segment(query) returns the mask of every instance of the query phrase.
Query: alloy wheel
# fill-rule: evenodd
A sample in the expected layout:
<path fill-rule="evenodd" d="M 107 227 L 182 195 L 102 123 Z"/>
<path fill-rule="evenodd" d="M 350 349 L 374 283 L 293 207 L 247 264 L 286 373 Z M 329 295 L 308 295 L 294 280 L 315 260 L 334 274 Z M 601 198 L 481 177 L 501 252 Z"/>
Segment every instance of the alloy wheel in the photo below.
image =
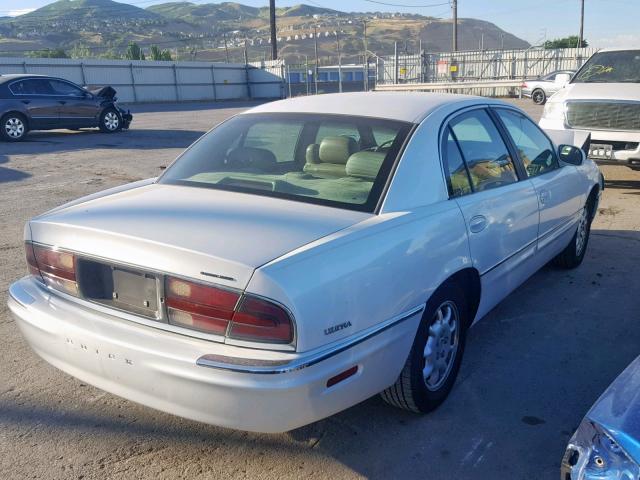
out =
<path fill-rule="evenodd" d="M 21 138 L 25 132 L 25 124 L 20 118 L 16 117 L 10 117 L 5 121 L 4 128 L 6 133 L 10 138 L 17 139 Z"/>
<path fill-rule="evenodd" d="M 105 126 L 108 130 L 113 131 L 117 129 L 119 125 L 119 118 L 118 116 L 115 112 L 111 111 L 105 114 L 104 119 L 103 121 Z"/>
<path fill-rule="evenodd" d="M 460 325 L 460 318 L 456 305 L 450 301 L 446 301 L 439 306 L 434 316 L 428 332 L 429 336 L 425 345 L 423 354 L 424 360 L 423 376 L 427 389 L 434 391 L 438 390 L 446 381 L 454 364 L 459 342 Z"/>
<path fill-rule="evenodd" d="M 576 252 L 576 256 L 580 256 L 583 252 L 585 246 L 588 233 L 588 210 L 585 206 L 582 211 L 579 221 L 576 236 L 576 243 L 575 248 Z"/>

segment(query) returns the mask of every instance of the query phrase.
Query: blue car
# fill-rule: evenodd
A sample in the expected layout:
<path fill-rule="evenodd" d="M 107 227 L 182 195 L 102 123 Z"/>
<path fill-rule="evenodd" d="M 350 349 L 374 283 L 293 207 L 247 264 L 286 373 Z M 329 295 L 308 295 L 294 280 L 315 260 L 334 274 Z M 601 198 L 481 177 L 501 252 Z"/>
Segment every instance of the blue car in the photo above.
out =
<path fill-rule="evenodd" d="M 640 478 L 640 358 L 638 356 L 608 388 L 588 412 L 570 441 L 562 461 L 561 472 L 561 480 L 635 480 Z"/>

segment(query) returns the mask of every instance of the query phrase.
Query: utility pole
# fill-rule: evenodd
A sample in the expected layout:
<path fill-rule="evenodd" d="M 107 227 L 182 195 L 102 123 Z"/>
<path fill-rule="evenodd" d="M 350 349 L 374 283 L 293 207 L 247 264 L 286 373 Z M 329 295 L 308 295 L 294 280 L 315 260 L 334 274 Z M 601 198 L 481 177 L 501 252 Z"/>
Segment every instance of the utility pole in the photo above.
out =
<path fill-rule="evenodd" d="M 338 29 L 336 32 L 337 49 L 338 61 L 339 86 L 339 92 L 342 93 L 342 73 L 341 58 L 340 37 L 340 26 L 338 23 Z"/>
<path fill-rule="evenodd" d="M 269 0 L 269 6 L 270 26 L 271 52 L 272 60 L 276 60 L 278 56 L 277 47 L 276 22 L 275 0 Z"/>
<path fill-rule="evenodd" d="M 315 62 L 314 75 L 315 93 L 317 96 L 318 92 L 318 49 L 317 26 L 314 26 L 314 44 Z"/>
<path fill-rule="evenodd" d="M 364 87 L 365 91 L 369 91 L 368 84 L 368 75 L 369 71 L 368 60 L 368 54 L 367 31 L 367 23 L 366 18 L 363 22 L 364 47 L 364 61 L 365 65 L 364 72 Z"/>
<path fill-rule="evenodd" d="M 226 62 L 229 63 L 229 53 L 228 49 L 227 42 L 226 32 L 223 33 L 225 51 L 226 57 Z"/>
<path fill-rule="evenodd" d="M 579 39 L 577 47 L 580 48 L 582 47 L 584 39 L 584 14 L 585 0 L 581 0 L 581 15 L 580 24 Z"/>
<path fill-rule="evenodd" d="M 458 27 L 457 22 L 458 24 L 457 17 L 457 0 L 452 0 L 453 25 L 452 51 L 455 52 L 458 50 Z"/>

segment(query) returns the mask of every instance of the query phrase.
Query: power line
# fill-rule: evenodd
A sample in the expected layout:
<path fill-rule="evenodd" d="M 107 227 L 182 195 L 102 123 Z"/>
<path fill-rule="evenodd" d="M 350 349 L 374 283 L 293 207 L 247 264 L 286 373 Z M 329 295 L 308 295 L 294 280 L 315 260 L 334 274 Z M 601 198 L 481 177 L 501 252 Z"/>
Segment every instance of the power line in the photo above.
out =
<path fill-rule="evenodd" d="M 363 0 L 370 3 L 380 4 L 387 6 L 403 7 L 412 8 L 428 8 L 446 5 L 450 5 L 450 2 L 439 3 L 435 4 L 420 5 L 416 5 L 389 3 L 376 0 Z"/>

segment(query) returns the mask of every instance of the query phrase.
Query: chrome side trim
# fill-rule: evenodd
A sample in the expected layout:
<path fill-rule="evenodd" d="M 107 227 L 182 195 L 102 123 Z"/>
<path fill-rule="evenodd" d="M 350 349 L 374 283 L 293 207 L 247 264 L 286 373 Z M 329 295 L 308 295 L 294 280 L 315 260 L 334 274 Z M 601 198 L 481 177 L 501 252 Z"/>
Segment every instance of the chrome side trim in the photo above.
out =
<path fill-rule="evenodd" d="M 426 304 L 422 304 L 384 322 L 338 342 L 329 347 L 289 360 L 263 360 L 249 359 L 211 354 L 204 355 L 197 359 L 196 365 L 211 368 L 241 373 L 258 374 L 278 374 L 287 373 L 307 368 L 343 352 L 423 312 Z"/>

